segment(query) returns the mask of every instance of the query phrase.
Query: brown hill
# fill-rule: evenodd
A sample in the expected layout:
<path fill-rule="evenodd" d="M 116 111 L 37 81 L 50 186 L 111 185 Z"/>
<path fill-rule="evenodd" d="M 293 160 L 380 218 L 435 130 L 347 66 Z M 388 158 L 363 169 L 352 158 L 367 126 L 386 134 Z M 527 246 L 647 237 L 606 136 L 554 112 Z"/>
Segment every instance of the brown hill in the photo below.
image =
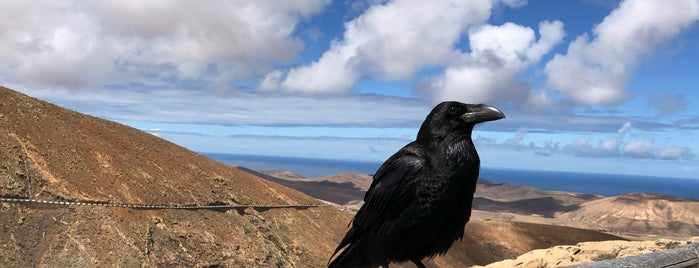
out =
<path fill-rule="evenodd" d="M 456 243 L 445 256 L 438 257 L 426 263 L 428 267 L 467 267 L 475 264 L 482 265 L 508 258 L 513 258 L 534 249 L 540 249 L 565 244 L 573 244 L 585 241 L 619 240 L 619 237 L 594 231 L 576 228 L 531 223 L 491 220 L 476 213 L 472 220 L 468 223 L 463 240 Z M 242 168 L 243 170 L 257 174 L 265 178 L 296 189 L 319 198 L 341 204 L 345 207 L 357 208 L 360 206 L 344 203 L 349 198 L 354 198 L 355 202 L 361 200 L 371 181 L 371 175 L 355 173 L 344 173 L 318 178 L 303 178 L 297 175 L 289 176 L 289 172 L 271 171 L 254 171 Z M 500 184 L 496 184 L 483 180 L 478 187 L 484 187 L 483 194 L 496 193 L 504 197 L 495 196 L 491 198 L 502 201 L 492 201 L 512 204 L 517 202 L 518 198 L 541 199 L 550 198 L 553 203 L 562 205 L 572 205 L 581 203 L 589 199 L 600 198 L 596 196 L 562 192 L 550 193 L 529 187 Z M 409 264 L 400 267 L 414 267 Z M 521 212 L 522 208 L 515 210 Z"/>
<path fill-rule="evenodd" d="M 137 210 L 133 209 L 77 206 L 69 207 L 0 203 L 0 265 L 10 267 L 52 266 L 57 267 L 92 267 L 116 264 L 129 267 L 142 266 L 219 266 L 223 267 L 258 266 L 324 266 L 344 231 L 351 216 L 333 207 L 327 206 L 303 210 L 285 209 L 231 211 L 223 212 L 207 210 Z M 53 200 L 80 200 L 117 203 L 198 205 L 222 203 L 235 204 L 307 204 L 319 202 L 306 195 L 220 163 L 138 130 L 112 122 L 70 111 L 7 89 L 0 86 L 0 196 Z"/>
<path fill-rule="evenodd" d="M 477 186 L 474 202 L 473 209 L 477 210 L 501 213 L 511 213 L 525 215 L 535 215 L 552 218 L 557 214 L 578 209 L 580 204 L 591 200 L 600 199 L 604 196 L 558 191 L 544 191 L 529 186 L 506 184 L 496 184 L 484 179 L 480 179 Z M 317 198 L 340 205 L 350 210 L 355 210 L 360 207 L 366 191 L 371 184 L 372 175 L 350 172 L 343 173 L 317 178 L 304 178 L 297 174 L 280 171 L 266 171 L 258 170 L 253 172 L 270 180 L 295 189 Z"/>
<path fill-rule="evenodd" d="M 628 194 L 600 199 L 581 204 L 579 209 L 563 213 L 558 217 L 569 220 L 593 223 L 612 232 L 622 232 L 627 234 L 640 236 L 645 235 L 654 235 L 668 237 L 699 236 L 699 201 L 655 194 Z"/>
<path fill-rule="evenodd" d="M 562 191 L 545 191 L 530 186 L 500 183 L 494 183 L 480 178 L 478 187 L 475 196 L 487 198 L 493 201 L 504 202 L 544 198 L 553 198 L 559 206 L 564 206 L 579 205 L 581 203 L 597 199 L 603 198 L 603 196 L 598 195 L 578 193 Z"/>
<path fill-rule="evenodd" d="M 325 176 L 315 180 L 323 180 L 331 182 L 342 183 L 351 183 L 355 187 L 365 192 L 368 190 L 371 185 L 373 179 L 371 175 L 361 173 L 351 172 L 342 173 L 333 175 Z"/>
<path fill-rule="evenodd" d="M 578 209 L 580 204 L 592 200 L 602 198 L 602 196 L 589 194 L 574 193 L 561 191 L 545 191 L 528 186 L 508 184 L 496 184 L 486 180 L 480 179 L 474 199 L 474 209 L 478 210 L 494 212 L 505 212 L 526 215 L 537 215 L 549 218 L 553 218 L 559 213 Z"/>
<path fill-rule="evenodd" d="M 699 217 L 694 211 L 699 210 L 699 201 L 653 194 L 633 194 L 611 197 L 560 191 L 544 191 L 529 186 L 506 184 L 496 184 L 480 178 L 475 194 L 473 214 L 475 218 L 525 222 L 573 227 L 594 230 L 601 230 L 634 239 L 652 240 L 658 237 L 676 239 L 699 235 Z M 338 204 L 350 210 L 358 209 L 371 176 L 363 174 L 344 173 L 315 179 L 299 179 L 309 183 L 300 189 L 291 184 L 284 184 L 313 196 L 323 195 L 322 199 Z"/>
<path fill-rule="evenodd" d="M 290 176 L 291 172 L 271 171 L 259 171 L 248 169 L 244 167 L 237 167 L 241 170 L 268 180 L 297 190 L 316 198 L 336 204 L 347 205 L 358 199 L 362 199 L 364 195 L 364 190 L 358 188 L 353 184 L 349 182 L 341 182 L 339 183 L 326 180 L 307 179 L 296 174 Z"/>

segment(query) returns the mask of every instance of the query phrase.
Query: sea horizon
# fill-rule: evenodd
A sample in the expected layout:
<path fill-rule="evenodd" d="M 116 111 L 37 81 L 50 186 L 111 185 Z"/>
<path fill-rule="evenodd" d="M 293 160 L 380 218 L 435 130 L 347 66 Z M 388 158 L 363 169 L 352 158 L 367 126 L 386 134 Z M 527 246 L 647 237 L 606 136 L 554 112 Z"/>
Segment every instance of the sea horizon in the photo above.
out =
<path fill-rule="evenodd" d="M 529 186 L 546 191 L 564 191 L 611 196 L 632 193 L 651 193 L 699 200 L 699 179 L 635 175 L 613 174 L 587 172 L 549 171 L 485 167 L 481 167 L 480 178 L 495 183 L 503 183 Z M 383 162 L 373 161 L 322 159 L 276 156 L 212 153 L 203 152 L 201 154 L 223 163 L 235 165 L 258 170 L 276 170 L 289 171 L 307 178 L 317 178 L 347 172 L 354 172 L 372 175 L 380 166 Z"/>

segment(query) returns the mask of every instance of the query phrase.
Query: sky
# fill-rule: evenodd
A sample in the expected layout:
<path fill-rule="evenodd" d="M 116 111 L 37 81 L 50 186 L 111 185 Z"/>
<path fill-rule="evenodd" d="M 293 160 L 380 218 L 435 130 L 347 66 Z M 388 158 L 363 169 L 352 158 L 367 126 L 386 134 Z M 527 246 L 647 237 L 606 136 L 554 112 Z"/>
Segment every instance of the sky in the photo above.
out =
<path fill-rule="evenodd" d="M 64 107 L 138 128 L 198 152 L 226 153 L 371 161 L 382 161 L 415 138 L 421 122 L 434 105 L 445 100 L 489 104 L 499 107 L 508 118 L 478 125 L 473 134 L 483 167 L 584 172 L 699 178 L 699 74 L 696 66 L 699 61 L 699 0 L 568 0 L 379 1 L 277 0 L 198 1 L 170 0 L 38 1 L 0 1 L 0 85 Z"/>

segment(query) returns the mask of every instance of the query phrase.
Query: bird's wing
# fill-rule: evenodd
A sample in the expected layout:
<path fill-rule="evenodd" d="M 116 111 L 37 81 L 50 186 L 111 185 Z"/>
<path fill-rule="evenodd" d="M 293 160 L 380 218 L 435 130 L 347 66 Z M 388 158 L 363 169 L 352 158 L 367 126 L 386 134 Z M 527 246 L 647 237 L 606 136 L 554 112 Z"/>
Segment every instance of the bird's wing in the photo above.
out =
<path fill-rule="evenodd" d="M 407 150 L 402 150 L 385 163 L 376 174 L 370 188 L 365 195 L 364 199 L 365 203 L 364 209 L 358 212 L 353 224 L 364 223 L 373 223 L 372 219 L 377 217 L 390 219 L 395 214 L 399 214 L 404 206 L 406 206 L 414 189 L 414 180 L 424 165 L 425 159 Z"/>
<path fill-rule="evenodd" d="M 358 239 L 368 230 L 372 228 L 378 228 L 384 222 L 398 217 L 410 204 L 414 190 L 415 185 L 414 180 L 425 166 L 425 159 L 421 154 L 421 148 L 415 144 L 409 144 L 392 156 L 382 165 L 374 176 L 373 182 L 366 194 L 364 199 L 365 203 L 356 214 L 352 222 L 352 226 L 342 241 L 337 247 L 336 252 Z"/>

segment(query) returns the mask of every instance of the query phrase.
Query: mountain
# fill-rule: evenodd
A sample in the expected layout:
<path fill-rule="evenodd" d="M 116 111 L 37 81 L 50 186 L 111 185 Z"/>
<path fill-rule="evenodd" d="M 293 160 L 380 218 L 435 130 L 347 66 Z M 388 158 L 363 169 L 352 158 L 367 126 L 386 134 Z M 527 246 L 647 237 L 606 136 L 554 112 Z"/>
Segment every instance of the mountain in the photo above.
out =
<path fill-rule="evenodd" d="M 636 193 L 609 197 L 583 203 L 578 209 L 563 213 L 557 217 L 571 221 L 592 222 L 611 232 L 621 232 L 635 236 L 642 236 L 647 235 L 680 237 L 687 236 L 699 236 L 699 201 L 656 194 L 648 194 Z"/>
<path fill-rule="evenodd" d="M 474 200 L 473 209 L 492 212 L 505 213 L 512 213 L 526 215 L 537 215 L 551 218 L 558 213 L 578 209 L 581 203 L 602 198 L 604 196 L 558 191 L 544 191 L 529 186 L 505 184 L 497 184 L 484 179 L 479 179 Z M 351 210 L 359 208 L 366 192 L 371 184 L 372 175 L 350 172 L 343 173 L 317 178 L 306 178 L 289 172 L 256 170 L 255 173 L 268 179 L 298 190 L 317 198 L 341 205 Z"/>
<path fill-rule="evenodd" d="M 579 209 L 579 204 L 592 200 L 603 198 L 598 195 L 575 193 L 559 191 L 543 191 L 530 186 L 506 184 L 496 184 L 486 180 L 482 179 L 479 182 L 474 199 L 474 210 L 478 210 L 494 212 L 504 212 L 527 215 L 536 215 L 550 218 L 554 217 L 557 213 Z"/>
<path fill-rule="evenodd" d="M 557 191 L 543 191 L 526 186 L 501 184 L 497 185 L 479 185 L 476 194 L 478 200 L 474 202 L 475 215 L 481 217 L 505 220 L 512 220 L 599 230 L 633 239 L 650 240 L 659 238 L 682 239 L 688 236 L 699 236 L 699 216 L 694 212 L 699 210 L 699 201 L 688 199 L 656 194 L 635 193 L 608 197 L 586 194 Z"/>
<path fill-rule="evenodd" d="M 323 177 L 320 180 L 345 184 L 345 183 L 349 183 L 356 188 L 361 189 L 364 193 L 369 189 L 372 183 L 373 179 L 371 175 L 353 172 L 346 172 L 344 173 L 336 174 Z"/>
<path fill-rule="evenodd" d="M 223 211 L 203 210 L 145 210 L 121 208 L 5 203 L 0 203 L 0 266 L 15 267 L 51 266 L 56 267 L 91 267 L 118 264 L 128 267 L 143 266 L 231 267 L 252 266 L 324 266 L 344 233 L 351 215 L 331 206 L 304 209 L 234 210 Z M 205 157 L 152 135 L 120 124 L 70 111 L 0 86 L 0 196 L 49 200 L 74 200 L 115 203 L 201 205 L 216 204 L 323 204 L 312 197 Z"/>
<path fill-rule="evenodd" d="M 425 263 L 429 267 L 466 267 L 476 264 L 482 265 L 518 256 L 534 249 L 541 249 L 563 244 L 574 244 L 585 241 L 624 240 L 617 236 L 584 229 L 533 223 L 507 221 L 475 216 L 467 225 L 463 240 L 456 242 L 445 256 L 439 256 Z M 358 209 L 365 192 L 369 187 L 372 177 L 366 174 L 348 172 L 319 178 L 307 178 L 285 171 L 274 171 L 254 170 L 238 167 L 244 170 L 295 189 L 324 200 L 338 204 L 350 210 Z M 516 202 L 516 198 L 533 199 L 540 199 L 549 198 L 566 206 L 573 205 L 603 197 L 594 195 L 542 191 L 531 187 L 502 184 L 495 184 L 486 180 L 480 180 L 478 185 L 477 196 L 486 196 L 504 204 Z M 512 210 L 521 212 L 521 208 Z M 401 267 L 413 267 L 409 264 Z"/>
<path fill-rule="evenodd" d="M 484 179 L 480 179 L 478 186 L 477 191 L 475 196 L 487 198 L 493 201 L 504 202 L 508 202 L 520 200 L 529 200 L 543 198 L 553 198 L 560 206 L 570 206 L 597 199 L 604 197 L 600 195 L 588 194 L 560 191 L 545 191 L 530 186 L 500 183 L 494 183 Z"/>
<path fill-rule="evenodd" d="M 604 231 L 629 238 L 650 240 L 660 237 L 678 239 L 688 236 L 699 236 L 699 216 L 694 212 L 699 210 L 699 201 L 655 194 L 631 194 L 608 197 L 598 195 L 558 191 L 545 191 L 528 186 L 496 183 L 483 179 L 479 179 L 473 205 L 473 218 L 535 223 Z M 315 179 L 295 178 L 296 182 L 302 180 L 306 184 L 304 188 L 298 188 L 290 184 L 286 185 L 318 198 L 341 205 L 350 210 L 357 210 L 371 181 L 371 175 L 352 173 L 344 173 Z M 276 178 L 282 182 L 286 179 Z M 322 193 L 322 197 L 315 194 Z"/>
<path fill-rule="evenodd" d="M 238 169 L 263 178 L 276 183 L 292 188 L 319 199 L 337 204 L 350 204 L 358 199 L 362 199 L 364 194 L 364 190 L 358 188 L 353 184 L 349 182 L 340 182 L 324 180 L 317 180 L 304 178 L 300 175 L 289 172 L 275 171 L 258 171 L 238 166 Z"/>

